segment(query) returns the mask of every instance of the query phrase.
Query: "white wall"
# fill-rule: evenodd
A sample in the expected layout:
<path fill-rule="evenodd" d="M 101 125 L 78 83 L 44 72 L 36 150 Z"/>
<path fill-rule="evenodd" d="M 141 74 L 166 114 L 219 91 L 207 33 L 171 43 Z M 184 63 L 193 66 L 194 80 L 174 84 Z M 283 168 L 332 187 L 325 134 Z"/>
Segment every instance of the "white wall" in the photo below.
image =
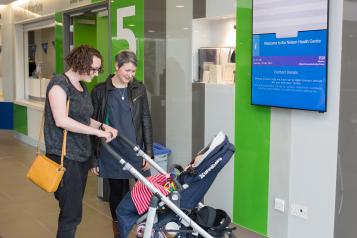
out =
<path fill-rule="evenodd" d="M 269 237 L 280 238 L 314 238 L 319 237 L 332 238 L 334 229 L 335 195 L 337 162 L 338 128 L 339 117 L 340 87 L 342 32 L 342 1 L 330 1 L 328 63 L 328 91 L 327 112 L 323 113 L 283 109 L 272 109 L 271 122 L 270 171 L 269 196 Z M 294 203 L 308 207 L 308 216 L 307 220 L 291 215 L 290 206 Z M 284 199 L 286 203 L 285 212 L 281 213 L 273 209 L 273 202 L 276 197 Z"/>
<path fill-rule="evenodd" d="M 205 106 L 204 113 L 205 111 L 204 130 L 204 141 L 205 145 L 209 143 L 213 137 L 220 131 L 223 131 L 228 137 L 231 143 L 234 143 L 234 123 L 235 89 L 235 85 L 205 84 Z M 204 203 L 207 205 L 224 210 L 232 219 L 233 215 L 233 202 L 234 180 L 234 155 L 231 159 L 221 171 L 218 175 L 205 196 Z"/>
<path fill-rule="evenodd" d="M 13 15 L 13 11 L 9 4 L 3 7 L 2 16 L 2 24 L 3 22 L 2 29 L 2 52 L 1 54 L 2 58 L 7 60 L 1 66 L 7 69 L 2 71 L 2 84 L 4 101 L 13 101 L 15 93 L 14 74 L 14 55 L 13 51 L 14 45 L 14 36 Z"/>
<path fill-rule="evenodd" d="M 235 16 L 236 6 L 236 0 L 206 0 L 206 17 L 225 16 L 229 15 L 231 16 Z"/>
<path fill-rule="evenodd" d="M 86 5 L 91 3 L 91 0 L 79 0 L 71 2 L 71 0 L 38 0 L 34 1 L 19 1 L 11 3 L 11 5 L 14 10 L 14 21 L 17 22 L 29 19 L 33 19 L 42 16 L 53 14 L 56 12 Z"/>

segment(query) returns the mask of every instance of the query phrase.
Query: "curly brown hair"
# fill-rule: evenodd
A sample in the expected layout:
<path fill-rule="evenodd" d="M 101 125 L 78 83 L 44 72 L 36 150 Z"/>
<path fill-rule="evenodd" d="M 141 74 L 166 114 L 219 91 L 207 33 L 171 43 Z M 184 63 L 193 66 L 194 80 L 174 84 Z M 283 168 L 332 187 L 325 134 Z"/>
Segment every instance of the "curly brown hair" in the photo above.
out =
<path fill-rule="evenodd" d="M 101 66 L 98 71 L 99 73 L 103 72 L 103 59 L 99 51 L 96 49 L 88 45 L 80 45 L 80 46 L 73 49 L 70 53 L 65 59 L 65 60 L 67 64 L 74 72 L 78 72 L 80 74 L 85 74 L 89 75 L 92 69 L 91 65 L 92 65 L 94 56 L 98 57 L 101 61 Z"/>

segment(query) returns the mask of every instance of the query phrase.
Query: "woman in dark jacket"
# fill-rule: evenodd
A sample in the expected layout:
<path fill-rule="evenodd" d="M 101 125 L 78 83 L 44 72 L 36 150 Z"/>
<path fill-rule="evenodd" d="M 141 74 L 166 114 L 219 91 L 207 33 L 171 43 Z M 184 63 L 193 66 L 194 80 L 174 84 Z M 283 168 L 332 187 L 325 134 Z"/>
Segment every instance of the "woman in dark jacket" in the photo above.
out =
<path fill-rule="evenodd" d="M 92 95 L 92 101 L 94 109 L 93 118 L 101 122 L 109 125 L 118 130 L 118 134 L 127 137 L 132 143 L 139 145 L 148 155 L 153 156 L 152 141 L 152 125 L 146 90 L 145 86 L 134 78 L 137 65 L 136 55 L 130 51 L 126 50 L 118 53 L 115 58 L 115 63 L 116 71 L 114 75 L 110 75 L 106 81 L 97 85 L 93 90 Z M 117 226 L 117 220 L 115 210 L 120 201 L 129 190 L 129 178 L 133 178 L 128 171 L 123 171 L 121 164 L 110 155 L 100 144 L 99 140 L 94 138 L 92 172 L 104 178 L 108 178 L 110 189 L 110 195 L 109 199 L 111 214 L 112 214 L 114 235 L 118 235 Z M 149 176 L 149 164 L 136 155 L 133 150 L 117 138 L 110 143 L 113 149 L 138 170 L 142 170 L 145 176 Z"/>

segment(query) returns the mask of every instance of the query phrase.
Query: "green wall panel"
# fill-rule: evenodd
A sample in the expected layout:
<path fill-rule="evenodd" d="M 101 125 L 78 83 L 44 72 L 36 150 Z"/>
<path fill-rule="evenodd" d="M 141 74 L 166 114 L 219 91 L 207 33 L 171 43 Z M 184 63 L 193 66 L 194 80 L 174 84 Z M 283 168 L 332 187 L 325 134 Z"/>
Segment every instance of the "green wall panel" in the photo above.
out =
<path fill-rule="evenodd" d="M 236 78 L 235 120 L 235 144 L 237 149 L 235 154 L 234 203 L 234 215 L 233 219 L 235 223 L 261 234 L 267 235 L 268 207 L 269 160 L 270 132 L 270 108 L 254 106 L 251 105 L 251 53 L 252 31 L 252 0 L 237 0 L 237 31 Z"/>
<path fill-rule="evenodd" d="M 89 46 L 95 47 L 97 46 L 97 42 L 96 23 L 96 18 L 93 16 L 75 16 L 73 20 L 73 42 L 75 47 L 76 47 L 83 44 L 91 45 Z"/>
<path fill-rule="evenodd" d="M 109 39 L 109 28 L 108 30 L 109 25 L 108 18 L 107 16 L 101 17 L 102 16 L 97 16 L 96 21 L 97 44 L 97 48 L 101 53 L 103 57 L 103 62 L 104 70 L 97 78 L 97 82 L 100 82 L 105 81 L 110 71 L 111 58 L 109 56 L 109 45 L 108 47 Z"/>
<path fill-rule="evenodd" d="M 129 8 L 135 8 L 135 13 L 130 16 L 125 16 L 123 20 L 123 29 L 128 33 L 132 32 L 135 36 L 136 48 L 136 52 L 138 59 L 138 65 L 136 75 L 137 80 L 144 80 L 144 0 L 110 0 L 111 8 L 111 15 L 112 49 L 112 60 L 118 51 L 129 48 L 128 38 L 127 35 L 123 35 L 117 34 L 117 26 L 118 20 L 117 11 L 118 9 L 125 10 L 129 10 Z"/>
<path fill-rule="evenodd" d="M 97 37 L 96 18 L 91 16 L 76 16 L 78 17 L 74 17 L 73 24 L 73 39 L 74 47 L 77 47 L 84 44 L 87 45 L 97 48 Z M 88 90 L 91 91 L 93 87 L 97 84 L 97 77 L 94 77 L 90 83 L 86 83 Z"/>
<path fill-rule="evenodd" d="M 63 49 L 63 13 L 56 13 L 55 16 L 55 48 L 56 68 L 56 74 L 59 74 L 64 72 Z"/>
<path fill-rule="evenodd" d="M 26 135 L 28 134 L 27 119 L 27 107 L 22 106 L 20 105 L 14 104 L 13 113 L 14 111 L 14 129 L 18 132 L 23 134 Z"/>

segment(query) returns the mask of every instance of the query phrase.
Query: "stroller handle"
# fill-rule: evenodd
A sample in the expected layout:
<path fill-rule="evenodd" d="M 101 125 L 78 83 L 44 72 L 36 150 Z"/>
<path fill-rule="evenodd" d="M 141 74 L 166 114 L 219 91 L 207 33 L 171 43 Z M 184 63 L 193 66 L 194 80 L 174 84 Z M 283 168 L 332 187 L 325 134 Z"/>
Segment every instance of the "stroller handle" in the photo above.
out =
<path fill-rule="evenodd" d="M 134 151 L 137 146 L 138 148 L 138 146 L 131 142 L 129 139 L 122 135 L 118 134 L 118 138 L 121 140 L 130 147 L 131 147 Z"/>
<path fill-rule="evenodd" d="M 140 146 L 136 145 L 129 140 L 129 139 L 122 135 L 118 134 L 118 136 L 117 137 L 126 144 L 135 152 L 136 152 L 137 156 L 139 156 L 143 158 L 146 161 L 155 169 L 160 173 L 164 175 L 167 175 L 167 172 L 163 169 L 148 155 L 142 150 L 141 150 Z M 105 139 L 102 138 L 101 141 L 104 146 L 108 149 L 107 143 L 106 143 Z"/>
<path fill-rule="evenodd" d="M 132 143 L 129 139 L 124 136 L 120 135 L 118 135 L 119 139 L 121 140 L 134 150 L 140 156 L 144 159 L 153 167 L 159 172 L 164 175 L 167 175 L 167 172 L 160 167 L 153 159 L 141 150 L 139 146 Z M 174 182 L 176 186 L 178 191 L 181 192 L 183 189 L 182 185 L 180 183 L 177 179 L 178 178 L 173 178 L 173 182 Z M 102 138 L 101 141 L 105 148 L 111 152 L 111 154 L 115 156 L 115 153 L 112 153 L 112 148 L 109 147 L 106 142 L 104 138 Z M 121 158 L 117 158 L 118 160 L 123 159 Z"/>

